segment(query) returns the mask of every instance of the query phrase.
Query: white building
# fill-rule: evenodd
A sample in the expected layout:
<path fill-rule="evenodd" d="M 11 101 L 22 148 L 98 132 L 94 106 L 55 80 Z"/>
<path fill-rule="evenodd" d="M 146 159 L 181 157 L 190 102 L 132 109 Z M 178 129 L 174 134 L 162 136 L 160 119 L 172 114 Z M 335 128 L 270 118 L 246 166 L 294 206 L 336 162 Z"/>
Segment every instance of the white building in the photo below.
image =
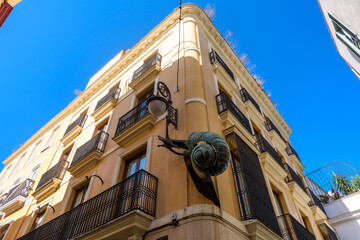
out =
<path fill-rule="evenodd" d="M 330 33 L 337 50 L 340 55 L 350 68 L 360 80 L 360 13 L 360 0 L 317 0 Z"/>

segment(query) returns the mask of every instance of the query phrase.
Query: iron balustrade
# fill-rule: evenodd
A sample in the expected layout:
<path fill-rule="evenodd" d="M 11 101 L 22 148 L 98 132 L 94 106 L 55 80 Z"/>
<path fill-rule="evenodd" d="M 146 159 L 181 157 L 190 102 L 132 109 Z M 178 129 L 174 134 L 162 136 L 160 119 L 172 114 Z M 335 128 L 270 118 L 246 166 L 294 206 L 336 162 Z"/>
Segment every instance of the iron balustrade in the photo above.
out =
<path fill-rule="evenodd" d="M 285 214 L 277 217 L 279 226 L 283 237 L 286 240 L 316 240 L 315 236 L 306 228 L 293 217 L 293 216 L 289 214 Z"/>
<path fill-rule="evenodd" d="M 245 102 L 249 100 L 252 102 L 252 103 L 261 114 L 261 110 L 260 107 L 257 103 L 248 92 L 245 88 L 243 88 L 240 90 L 240 94 L 243 102 Z"/>
<path fill-rule="evenodd" d="M 236 190 L 241 218 L 242 221 L 255 219 L 261 222 L 275 233 L 281 236 L 279 227 L 276 221 L 276 217 L 261 167 L 257 154 L 239 137 L 234 132 L 226 136 L 226 140 L 229 146 L 232 158 L 231 166 L 234 178 L 234 183 Z"/>
<path fill-rule="evenodd" d="M 225 70 L 234 82 L 235 80 L 233 73 L 225 63 L 222 59 L 217 53 L 216 51 L 213 51 L 209 53 L 210 60 L 211 64 L 214 64 L 217 60 L 220 64 Z"/>
<path fill-rule="evenodd" d="M 97 134 L 97 135 L 87 142 L 78 148 L 75 153 L 74 157 L 72 161 L 71 166 L 75 165 L 87 156 L 95 151 L 97 151 L 103 153 L 108 139 L 108 133 L 102 131 Z"/>
<path fill-rule="evenodd" d="M 309 202 L 309 206 L 315 206 L 313 205 L 317 206 L 326 214 L 325 210 L 321 202 L 317 196 L 308 188 L 307 187 L 308 193 L 309 193 L 311 197 L 311 201 Z"/>
<path fill-rule="evenodd" d="M 33 180 L 28 178 L 28 179 L 17 185 L 11 189 L 7 193 L 3 194 L 0 198 L 0 208 L 2 207 L 16 198 L 20 196 L 24 197 L 24 198 L 28 197 L 30 191 L 31 191 L 34 184 L 34 182 Z"/>
<path fill-rule="evenodd" d="M 285 148 L 287 149 L 285 149 L 288 156 L 291 156 L 289 155 L 295 154 L 298 159 L 300 160 L 298 153 L 297 153 L 291 145 L 291 144 L 287 142 L 288 147 Z"/>
<path fill-rule="evenodd" d="M 269 132 L 272 130 L 274 130 L 283 140 L 283 138 L 279 130 L 278 129 L 271 120 L 267 117 L 266 117 L 265 121 L 265 125 L 267 129 L 268 133 Z"/>
<path fill-rule="evenodd" d="M 302 180 L 298 174 L 293 170 L 291 166 L 290 166 L 286 163 L 284 163 L 285 169 L 287 171 L 288 175 L 285 179 L 286 182 L 289 183 L 294 181 L 305 191 L 303 192 L 307 192 L 304 184 Z"/>
<path fill-rule="evenodd" d="M 64 136 L 77 126 L 83 127 L 87 118 L 87 115 L 85 114 L 81 114 L 76 120 L 69 125 L 64 134 Z"/>
<path fill-rule="evenodd" d="M 133 75 L 132 82 L 133 82 L 149 69 L 156 64 L 162 65 L 161 64 L 162 56 L 158 53 L 148 59 L 143 65 L 136 70 L 135 71 Z"/>
<path fill-rule="evenodd" d="M 147 97 L 144 101 L 140 103 L 131 110 L 125 114 L 121 117 L 119 119 L 115 134 L 115 136 L 117 135 L 126 129 L 133 125 L 138 121 L 150 113 L 146 105 L 146 103 L 147 99 L 151 96 Z"/>
<path fill-rule="evenodd" d="M 63 214 L 39 227 L 25 235 L 19 238 L 19 240 L 31 240 L 35 239 L 48 240 L 59 239 L 64 240 L 71 239 L 103 226 L 127 213 L 137 210 L 145 213 L 151 216 L 155 216 L 156 210 L 156 205 L 158 178 L 143 170 L 140 170 L 112 187 L 83 203 Z"/>
<path fill-rule="evenodd" d="M 318 225 L 319 228 L 322 235 L 324 239 L 325 240 L 338 240 L 338 239 L 335 232 L 330 229 L 325 223 Z"/>
<path fill-rule="evenodd" d="M 118 87 L 116 87 L 113 89 L 102 98 L 98 101 L 94 111 L 95 111 L 111 99 L 114 98 L 112 99 L 118 100 L 118 99 L 120 92 L 120 88 Z"/>
<path fill-rule="evenodd" d="M 65 174 L 66 169 L 68 165 L 68 163 L 66 160 L 62 160 L 60 161 L 46 172 L 44 173 L 39 181 L 39 182 L 35 191 L 37 190 L 53 179 L 57 179 L 62 180 Z"/>
<path fill-rule="evenodd" d="M 255 144 L 261 153 L 268 152 L 273 159 L 283 168 L 283 163 L 281 158 L 274 148 L 273 148 L 261 134 L 257 133 L 255 136 L 256 140 L 257 140 Z"/>
<path fill-rule="evenodd" d="M 249 133 L 252 133 L 249 121 L 245 116 L 231 100 L 224 92 L 222 92 L 216 96 L 216 98 L 218 113 L 220 114 L 228 110 L 232 113 L 239 122 L 246 128 Z"/>

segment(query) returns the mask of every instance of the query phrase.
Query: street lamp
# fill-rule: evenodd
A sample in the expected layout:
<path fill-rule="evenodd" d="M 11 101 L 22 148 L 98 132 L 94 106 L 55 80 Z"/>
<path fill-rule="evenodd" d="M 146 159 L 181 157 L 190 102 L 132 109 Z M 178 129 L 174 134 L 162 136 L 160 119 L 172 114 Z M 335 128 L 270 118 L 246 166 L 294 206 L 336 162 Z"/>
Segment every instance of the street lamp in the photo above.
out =
<path fill-rule="evenodd" d="M 157 117 L 162 116 L 167 110 L 166 123 L 166 136 L 165 137 L 158 136 L 159 140 L 164 143 L 158 147 L 165 147 L 175 154 L 184 156 L 185 165 L 198 191 L 212 201 L 215 205 L 220 206 L 219 198 L 211 177 L 212 176 L 216 176 L 224 172 L 227 168 L 230 162 L 230 150 L 225 140 L 217 134 L 212 132 L 195 132 L 191 133 L 188 140 L 178 140 L 170 138 L 168 130 L 169 125 L 173 124 L 177 130 L 177 109 L 172 107 L 171 94 L 167 86 L 163 82 L 159 81 L 157 84 L 157 91 L 156 95 L 150 97 L 146 102 L 147 108 L 151 114 Z M 179 149 L 184 149 L 185 151 L 179 153 Z"/>

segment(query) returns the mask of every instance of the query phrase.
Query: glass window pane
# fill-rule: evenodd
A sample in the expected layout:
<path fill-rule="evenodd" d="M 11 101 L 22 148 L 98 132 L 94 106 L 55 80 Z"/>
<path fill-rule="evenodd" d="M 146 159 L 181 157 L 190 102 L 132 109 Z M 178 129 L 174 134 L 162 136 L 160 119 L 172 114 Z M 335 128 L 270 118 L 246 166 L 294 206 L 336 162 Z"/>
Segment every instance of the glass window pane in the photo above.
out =
<path fill-rule="evenodd" d="M 146 155 L 143 155 L 140 160 L 140 165 L 139 170 L 144 169 L 145 169 Z"/>

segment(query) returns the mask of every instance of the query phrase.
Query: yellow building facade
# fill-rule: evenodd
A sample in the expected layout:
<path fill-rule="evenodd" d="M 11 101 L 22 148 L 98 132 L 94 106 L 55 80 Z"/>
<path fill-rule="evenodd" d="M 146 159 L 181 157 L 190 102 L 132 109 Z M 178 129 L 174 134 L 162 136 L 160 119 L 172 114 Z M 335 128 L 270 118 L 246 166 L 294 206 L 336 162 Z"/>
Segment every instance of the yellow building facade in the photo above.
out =
<path fill-rule="evenodd" d="M 201 8 L 193 4 L 183 4 L 182 9 L 182 19 L 179 24 L 179 9 L 176 9 L 131 49 L 120 52 L 91 78 L 85 90 L 62 111 L 43 127 L 4 161 L 5 166 L 0 176 L 0 210 L 2 217 L 0 224 L 0 239 L 146 239 L 151 240 L 184 239 L 332 239 L 329 234 L 321 231 L 317 225 L 325 224 L 332 231 L 320 202 L 306 187 L 303 175 L 304 167 L 288 139 L 292 131 L 267 95 L 250 74 Z M 184 157 L 157 145 L 162 144 L 157 135 L 165 136 L 166 113 L 157 118 L 148 112 L 146 100 L 158 91 L 158 82 L 163 82 L 170 90 L 177 126 L 169 125 L 170 138 L 187 140 L 192 132 L 215 132 L 227 141 L 231 155 L 230 166 L 221 174 L 211 178 L 220 204 L 216 204 L 199 191 L 184 161 Z"/>

